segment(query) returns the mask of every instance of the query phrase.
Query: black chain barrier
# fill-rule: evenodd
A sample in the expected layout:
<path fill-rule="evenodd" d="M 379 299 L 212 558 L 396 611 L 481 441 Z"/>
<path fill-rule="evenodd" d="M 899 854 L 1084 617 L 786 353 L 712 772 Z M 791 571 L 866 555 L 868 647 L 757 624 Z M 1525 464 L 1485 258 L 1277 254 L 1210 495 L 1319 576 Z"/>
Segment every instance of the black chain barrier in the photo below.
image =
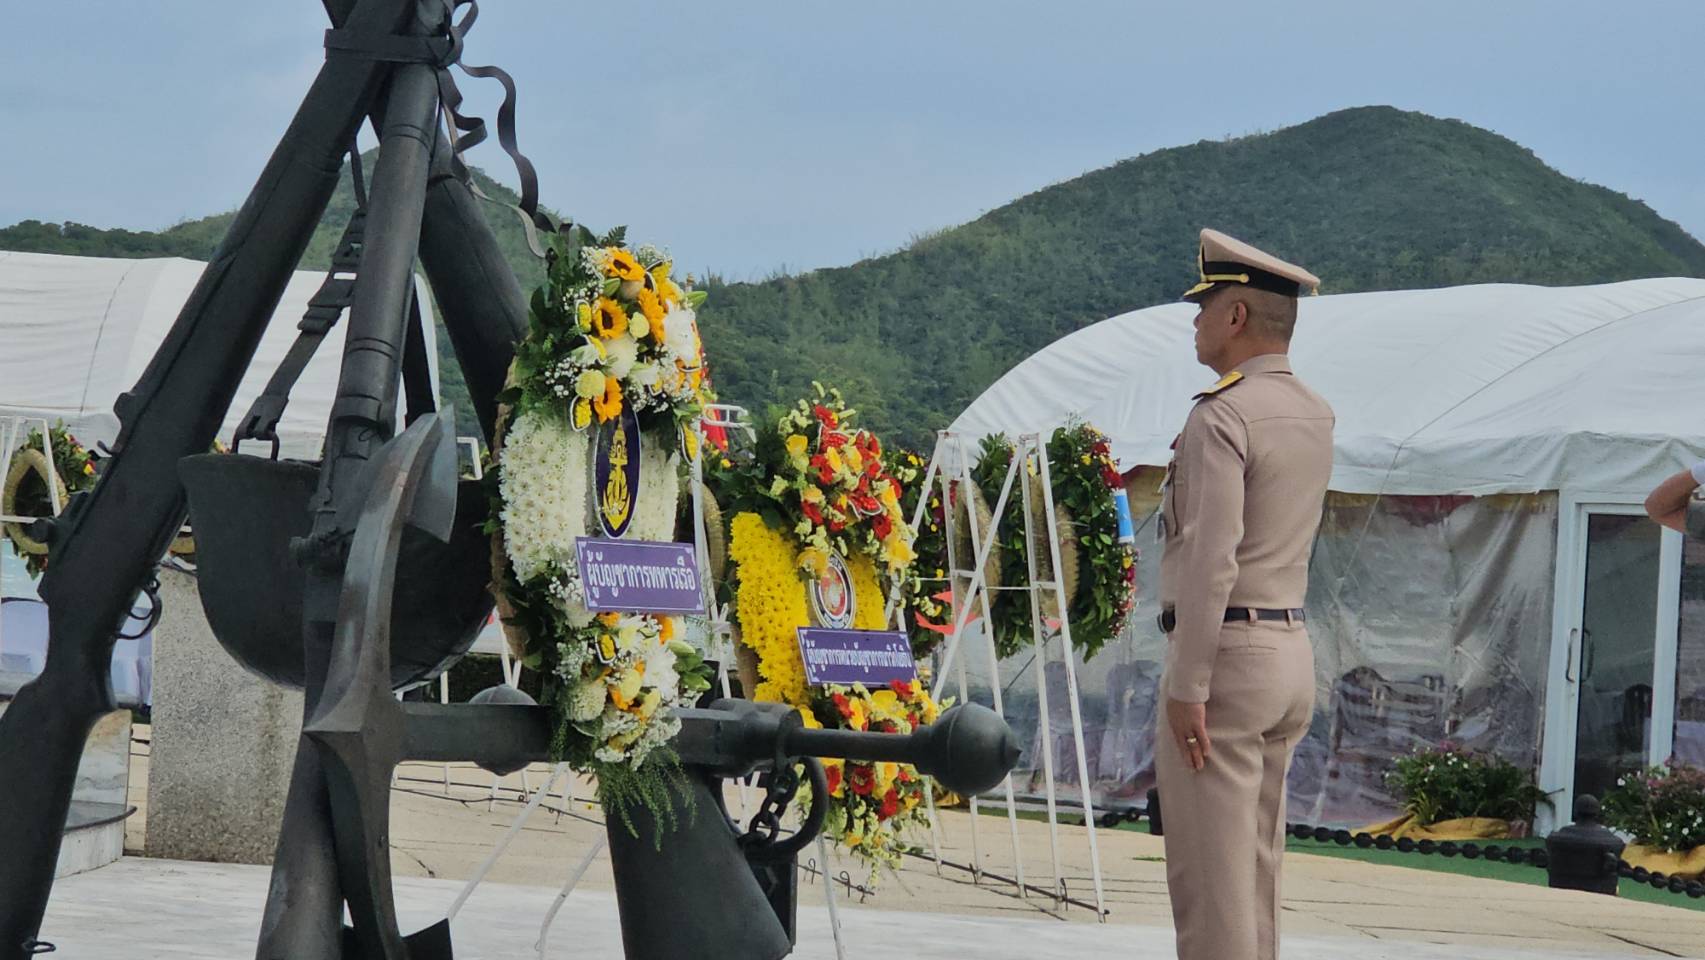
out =
<path fill-rule="evenodd" d="M 1550 870 L 1552 857 L 1546 849 L 1452 841 L 1418 840 L 1337 829 L 1295 822 L 1287 824 L 1286 835 L 1299 840 L 1407 854 L 1500 862 Z M 1705 898 L 1705 882 L 1674 876 L 1632 865 L 1615 854 L 1605 852 L 1604 869 L 1636 883 L 1694 899 Z M 1100 825 L 1111 828 L 1122 822 L 1138 822 L 1149 815 L 1142 807 L 1134 807 L 1109 812 L 1100 817 Z"/>
<path fill-rule="evenodd" d="M 1475 842 L 1420 840 L 1379 835 L 1293 823 L 1287 825 L 1287 833 L 1296 839 L 1382 850 L 1453 858 L 1459 856 L 1471 860 L 1479 859 L 1549 869 L 1550 854 L 1543 848 L 1504 847 L 1494 844 L 1482 846 Z M 1634 866 L 1617 856 L 1606 853 L 1605 867 L 1616 871 L 1620 878 L 1633 880 L 1637 883 L 1696 899 L 1705 898 L 1705 883 L 1665 874 Z"/>

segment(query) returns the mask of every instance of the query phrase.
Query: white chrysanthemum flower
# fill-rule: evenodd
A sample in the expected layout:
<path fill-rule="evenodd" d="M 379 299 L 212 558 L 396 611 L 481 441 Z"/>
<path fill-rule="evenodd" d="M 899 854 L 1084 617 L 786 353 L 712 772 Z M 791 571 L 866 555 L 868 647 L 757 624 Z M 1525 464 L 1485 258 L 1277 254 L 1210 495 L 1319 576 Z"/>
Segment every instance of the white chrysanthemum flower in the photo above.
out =
<path fill-rule="evenodd" d="M 582 367 L 591 367 L 603 362 L 604 354 L 595 343 L 588 342 L 574 349 L 569 355 L 571 361 L 575 364 Z"/>
<path fill-rule="evenodd" d="M 573 431 L 568 424 L 537 411 L 529 411 L 516 418 L 507 431 L 501 457 L 500 491 L 505 505 L 502 514 L 505 536 L 505 551 L 520 582 L 525 583 L 542 574 L 552 563 L 572 559 L 574 539 L 586 533 L 588 437 Z"/>
<path fill-rule="evenodd" d="M 583 629 L 589 626 L 595 619 L 595 614 L 585 607 L 583 596 L 564 605 L 564 611 L 567 624 L 576 629 Z"/>
<path fill-rule="evenodd" d="M 603 713 L 606 705 L 607 695 L 605 684 L 600 681 L 594 680 L 581 683 L 571 689 L 569 704 L 569 713 L 572 720 L 578 723 L 588 722 L 599 718 Z"/>
<path fill-rule="evenodd" d="M 638 343 L 630 336 L 623 336 L 605 343 L 609 359 L 607 373 L 619 380 L 625 380 L 638 360 Z"/>
<path fill-rule="evenodd" d="M 648 435 L 642 443 L 639 467 L 640 492 L 633 522 L 634 538 L 656 541 L 673 541 L 680 488 L 675 445 L 666 443 L 655 435 Z"/>

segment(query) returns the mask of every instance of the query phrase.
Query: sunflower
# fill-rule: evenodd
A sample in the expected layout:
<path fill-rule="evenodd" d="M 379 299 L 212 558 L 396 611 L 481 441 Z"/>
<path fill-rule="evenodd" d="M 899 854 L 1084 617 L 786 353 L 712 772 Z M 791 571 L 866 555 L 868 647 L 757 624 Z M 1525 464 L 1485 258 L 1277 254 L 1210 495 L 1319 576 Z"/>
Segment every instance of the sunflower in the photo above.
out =
<path fill-rule="evenodd" d="M 634 256 L 626 250 L 617 249 L 610 252 L 605 267 L 605 272 L 610 276 L 616 277 L 626 281 L 636 281 L 643 280 L 645 271 Z"/>
<path fill-rule="evenodd" d="M 665 308 L 658 294 L 648 289 L 642 289 L 637 296 L 638 303 L 644 316 L 649 323 L 650 330 L 657 332 L 657 340 L 661 338 Z"/>
<path fill-rule="evenodd" d="M 594 410 L 600 423 L 606 422 L 620 415 L 622 408 L 622 395 L 619 381 L 615 378 L 606 378 L 605 392 L 603 396 L 592 401 Z"/>
<path fill-rule="evenodd" d="M 593 332 L 597 337 L 607 339 L 618 337 L 627 332 L 630 325 L 627 313 L 617 301 L 607 298 L 600 298 L 594 311 L 592 321 Z"/>

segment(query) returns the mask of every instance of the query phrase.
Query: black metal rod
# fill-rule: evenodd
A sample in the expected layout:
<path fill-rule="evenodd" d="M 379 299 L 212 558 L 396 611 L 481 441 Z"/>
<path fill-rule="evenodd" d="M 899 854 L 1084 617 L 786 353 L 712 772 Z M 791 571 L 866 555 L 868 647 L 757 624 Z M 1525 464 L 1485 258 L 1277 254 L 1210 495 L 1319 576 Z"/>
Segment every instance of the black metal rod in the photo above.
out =
<path fill-rule="evenodd" d="M 115 706 L 108 682 L 112 644 L 137 588 L 181 525 L 186 503 L 177 479 L 177 460 L 208 449 L 282 293 L 337 183 L 343 151 L 370 107 L 373 88 L 388 66 L 342 58 L 324 65 L 167 337 L 135 387 L 115 404 L 123 427 L 102 478 L 77 511 L 56 529 L 53 563 L 40 588 L 50 610 L 50 651 L 42 677 L 23 687 L 0 722 L 0 960 L 22 960 L 39 932 L 84 740 L 96 720 Z M 378 31 L 395 30 L 412 5 L 405 0 L 362 0 L 349 22 Z"/>
<path fill-rule="evenodd" d="M 548 761 L 551 735 L 549 709 L 539 706 L 500 704 L 443 704 L 423 702 L 405 702 L 401 705 L 406 719 L 406 729 L 402 748 L 404 759 L 425 762 L 443 762 L 479 760 L 500 766 L 513 761 L 539 762 Z"/>
<path fill-rule="evenodd" d="M 841 758 L 846 760 L 915 764 L 922 759 L 921 741 L 910 735 L 798 728 L 786 733 L 783 747 L 784 753 L 790 756 L 812 756 Z"/>
<path fill-rule="evenodd" d="M 395 68 L 372 187 L 360 271 L 352 300 L 339 382 L 327 433 L 326 456 L 317 503 L 320 515 L 314 532 L 348 532 L 351 521 L 333 516 L 339 511 L 362 502 L 366 492 L 346 480 L 362 469 L 375 450 L 392 435 L 398 376 L 400 368 L 431 153 L 436 136 L 437 84 L 434 68 L 424 64 L 404 64 Z M 311 620 L 335 618 L 335 604 L 307 611 Z"/>

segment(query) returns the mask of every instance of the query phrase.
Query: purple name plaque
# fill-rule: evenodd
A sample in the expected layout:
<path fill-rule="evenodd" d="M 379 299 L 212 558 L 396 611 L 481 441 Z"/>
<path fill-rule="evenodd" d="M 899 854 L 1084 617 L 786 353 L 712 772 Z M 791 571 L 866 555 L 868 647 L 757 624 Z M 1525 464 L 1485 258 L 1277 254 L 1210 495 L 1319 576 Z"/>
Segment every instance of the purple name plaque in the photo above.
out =
<path fill-rule="evenodd" d="M 807 683 L 812 685 L 828 683 L 847 685 L 862 683 L 868 688 L 884 686 L 895 680 L 909 682 L 916 679 L 916 668 L 906 634 L 896 631 L 869 631 L 814 628 L 799 628 L 798 637 Z"/>
<path fill-rule="evenodd" d="M 582 537 L 575 541 L 581 581 L 589 610 L 599 612 L 681 614 L 702 614 L 706 611 L 692 544 L 591 538 Z"/>

